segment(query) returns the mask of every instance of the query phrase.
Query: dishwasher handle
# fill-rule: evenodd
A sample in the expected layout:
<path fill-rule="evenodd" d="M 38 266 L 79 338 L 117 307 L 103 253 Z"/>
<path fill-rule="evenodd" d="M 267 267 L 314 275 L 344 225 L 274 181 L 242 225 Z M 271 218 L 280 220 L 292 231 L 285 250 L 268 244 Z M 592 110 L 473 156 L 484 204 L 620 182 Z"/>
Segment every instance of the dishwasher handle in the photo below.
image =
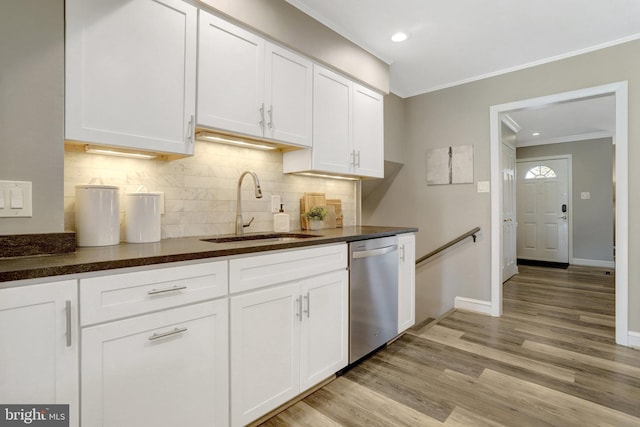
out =
<path fill-rule="evenodd" d="M 353 259 L 356 259 L 369 257 L 383 255 L 396 251 L 397 251 L 399 245 L 391 245 L 385 247 L 367 250 L 359 251 L 354 251 L 352 254 Z"/>

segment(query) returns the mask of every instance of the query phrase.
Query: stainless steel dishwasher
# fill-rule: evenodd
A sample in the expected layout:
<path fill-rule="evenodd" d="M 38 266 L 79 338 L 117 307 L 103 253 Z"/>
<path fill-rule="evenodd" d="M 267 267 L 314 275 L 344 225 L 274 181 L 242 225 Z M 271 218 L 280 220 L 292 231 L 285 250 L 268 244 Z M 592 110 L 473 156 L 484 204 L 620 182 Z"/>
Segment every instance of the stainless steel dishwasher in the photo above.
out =
<path fill-rule="evenodd" d="M 397 335 L 398 315 L 398 241 L 396 236 L 387 237 L 353 242 L 349 244 L 350 310 L 350 336 L 349 363 L 353 363 L 377 348 L 383 345 Z"/>

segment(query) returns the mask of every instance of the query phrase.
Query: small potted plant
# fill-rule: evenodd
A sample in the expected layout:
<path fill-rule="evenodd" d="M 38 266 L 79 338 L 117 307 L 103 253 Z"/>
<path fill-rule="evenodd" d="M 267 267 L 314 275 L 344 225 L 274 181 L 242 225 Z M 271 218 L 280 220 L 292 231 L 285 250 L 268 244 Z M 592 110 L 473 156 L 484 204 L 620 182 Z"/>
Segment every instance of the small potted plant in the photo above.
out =
<path fill-rule="evenodd" d="M 321 229 L 323 225 L 323 221 L 328 213 L 325 208 L 321 206 L 316 206 L 307 211 L 303 215 L 308 221 L 308 226 L 310 230 L 317 230 Z"/>

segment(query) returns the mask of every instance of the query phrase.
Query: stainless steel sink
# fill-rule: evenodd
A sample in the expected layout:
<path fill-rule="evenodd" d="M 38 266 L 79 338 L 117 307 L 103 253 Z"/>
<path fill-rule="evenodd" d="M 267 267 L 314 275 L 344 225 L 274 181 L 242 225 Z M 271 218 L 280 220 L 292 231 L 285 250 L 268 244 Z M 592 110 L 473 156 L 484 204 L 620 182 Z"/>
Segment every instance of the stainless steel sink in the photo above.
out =
<path fill-rule="evenodd" d="M 203 241 L 214 243 L 225 243 L 234 242 L 251 241 L 255 240 L 260 241 L 278 241 L 283 242 L 316 237 L 322 237 L 321 235 L 317 235 L 298 233 L 267 233 L 263 234 L 248 234 L 240 236 L 232 235 L 234 236 L 225 236 L 213 238 L 200 239 Z"/>

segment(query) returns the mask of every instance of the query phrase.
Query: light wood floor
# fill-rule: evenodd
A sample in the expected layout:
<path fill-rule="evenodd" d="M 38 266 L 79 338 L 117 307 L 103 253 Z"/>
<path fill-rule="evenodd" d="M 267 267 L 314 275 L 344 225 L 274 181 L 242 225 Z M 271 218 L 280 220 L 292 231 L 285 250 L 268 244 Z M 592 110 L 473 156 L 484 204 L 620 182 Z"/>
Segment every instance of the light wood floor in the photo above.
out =
<path fill-rule="evenodd" d="M 504 316 L 496 318 L 460 311 L 453 312 L 435 325 L 411 332 L 300 402 L 268 421 L 262 426 L 613 426 L 640 426 L 640 351 L 618 346 L 614 344 L 614 276 L 605 274 L 608 270 L 571 267 L 567 270 L 520 266 L 520 274 L 504 284 Z"/>

